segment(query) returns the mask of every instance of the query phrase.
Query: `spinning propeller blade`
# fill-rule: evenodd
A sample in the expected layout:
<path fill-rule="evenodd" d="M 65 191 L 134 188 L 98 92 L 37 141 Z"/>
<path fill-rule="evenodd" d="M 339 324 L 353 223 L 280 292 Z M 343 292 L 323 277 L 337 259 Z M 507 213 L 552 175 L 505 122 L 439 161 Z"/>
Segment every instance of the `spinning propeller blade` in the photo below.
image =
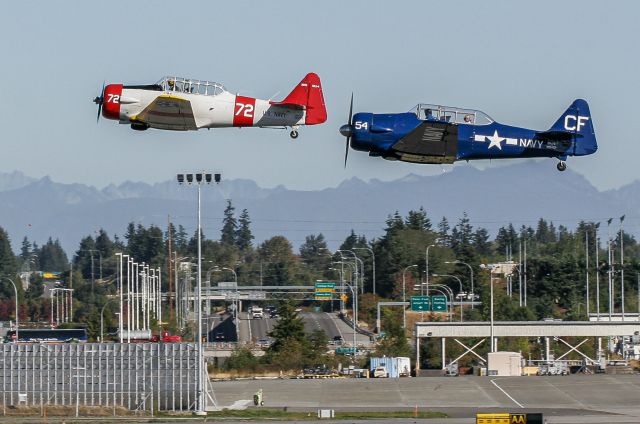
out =
<path fill-rule="evenodd" d="M 98 124 L 101 113 L 104 97 L 105 81 L 103 81 L 102 91 L 101 89 L 100 95 L 94 98 L 93 102 L 98 105 L 97 121 L 96 121 Z"/>
<path fill-rule="evenodd" d="M 352 117 L 353 103 L 353 92 L 351 96 L 351 97 L 349 113 L 348 122 L 349 130 L 348 134 L 346 138 L 345 152 L 344 165 L 345 170 L 346 168 L 348 156 L 351 134 Z"/>

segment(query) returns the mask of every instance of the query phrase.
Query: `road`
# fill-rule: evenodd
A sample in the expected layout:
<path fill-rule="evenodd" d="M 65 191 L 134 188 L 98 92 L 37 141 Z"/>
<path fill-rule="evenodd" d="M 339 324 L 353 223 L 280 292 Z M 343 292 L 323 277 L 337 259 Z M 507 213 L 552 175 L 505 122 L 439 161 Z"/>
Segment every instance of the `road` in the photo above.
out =
<path fill-rule="evenodd" d="M 336 313 L 330 313 L 324 312 L 320 313 L 308 312 L 301 312 L 300 315 L 304 322 L 305 326 L 305 331 L 308 333 L 318 330 L 323 330 L 332 341 L 336 336 L 340 336 L 345 344 L 349 345 L 353 344 L 353 328 L 340 319 Z M 356 344 L 366 344 L 370 341 L 368 336 L 356 332 Z"/>
<path fill-rule="evenodd" d="M 548 423 L 640 423 L 640 404 L 636 401 L 640 382 L 636 375 L 613 376 L 609 375 L 574 375 L 563 377 L 444 377 L 388 379 L 286 380 L 236 381 L 213 383 L 218 406 L 229 406 L 244 400 L 250 400 L 257 389 L 262 388 L 266 407 L 285 408 L 296 410 L 315 411 L 319 408 L 342 410 L 411 410 L 415 408 L 445 412 L 452 418 L 445 420 L 429 420 L 429 422 L 472 423 L 476 412 L 543 412 Z"/>
<path fill-rule="evenodd" d="M 353 336 L 353 328 L 338 318 L 336 313 L 314 312 L 300 312 L 299 316 L 303 319 L 305 331 L 308 335 L 317 330 L 323 330 L 327 335 L 329 340 L 333 340 L 335 336 L 340 336 L 346 344 L 352 344 Z M 268 334 L 273 328 L 277 321 L 276 319 L 267 318 L 257 319 L 249 319 L 247 313 L 241 313 L 240 328 L 242 341 L 256 341 L 261 339 L 268 338 Z M 365 335 L 356 333 L 356 344 L 365 344 L 369 342 L 369 338 Z"/>

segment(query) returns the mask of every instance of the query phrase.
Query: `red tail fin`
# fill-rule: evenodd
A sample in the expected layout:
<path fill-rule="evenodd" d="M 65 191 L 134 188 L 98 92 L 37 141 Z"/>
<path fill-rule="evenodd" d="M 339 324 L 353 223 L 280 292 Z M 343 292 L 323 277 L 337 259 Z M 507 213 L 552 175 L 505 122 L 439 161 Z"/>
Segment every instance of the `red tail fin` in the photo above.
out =
<path fill-rule="evenodd" d="M 302 80 L 286 98 L 281 102 L 274 102 L 274 104 L 293 105 L 304 107 L 306 112 L 305 124 L 309 125 L 325 123 L 327 116 L 320 79 L 316 73 L 308 73 Z"/>

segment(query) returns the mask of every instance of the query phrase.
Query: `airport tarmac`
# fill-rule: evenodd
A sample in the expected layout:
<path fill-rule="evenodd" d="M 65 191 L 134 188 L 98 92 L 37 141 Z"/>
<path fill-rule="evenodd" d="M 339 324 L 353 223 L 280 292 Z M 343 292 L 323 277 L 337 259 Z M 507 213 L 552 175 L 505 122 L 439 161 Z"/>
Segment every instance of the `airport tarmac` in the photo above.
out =
<path fill-rule="evenodd" d="M 475 422 L 474 417 L 477 412 L 543 412 L 548 423 L 640 423 L 640 404 L 637 399 L 640 387 L 640 377 L 633 375 L 573 375 L 569 376 L 530 377 L 442 377 L 390 379 L 264 380 L 251 380 L 216 382 L 213 386 L 218 406 L 241 408 L 252 405 L 252 396 L 259 389 L 263 390 L 265 407 L 314 412 L 318 409 L 384 411 L 416 409 L 440 411 L 449 415 L 449 419 L 427 421 L 431 423 L 442 422 L 451 424 Z M 415 422 L 415 420 L 393 420 L 399 422 Z"/>

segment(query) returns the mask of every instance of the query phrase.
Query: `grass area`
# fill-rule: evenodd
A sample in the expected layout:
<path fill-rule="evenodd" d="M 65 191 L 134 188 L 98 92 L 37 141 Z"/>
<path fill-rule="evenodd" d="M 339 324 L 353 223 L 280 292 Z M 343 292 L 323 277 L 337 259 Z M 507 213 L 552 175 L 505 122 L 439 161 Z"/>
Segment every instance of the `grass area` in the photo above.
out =
<path fill-rule="evenodd" d="M 296 420 L 317 419 L 317 414 L 314 412 L 292 412 L 281 409 L 257 408 L 252 408 L 244 410 L 226 410 L 208 413 L 208 417 L 213 418 L 236 418 L 252 420 L 265 419 Z M 444 413 L 429 411 L 418 411 L 416 416 L 414 411 L 407 410 L 403 411 L 335 411 L 335 419 L 356 419 L 379 418 L 418 418 L 422 419 L 437 418 L 447 418 L 448 416 Z"/>

